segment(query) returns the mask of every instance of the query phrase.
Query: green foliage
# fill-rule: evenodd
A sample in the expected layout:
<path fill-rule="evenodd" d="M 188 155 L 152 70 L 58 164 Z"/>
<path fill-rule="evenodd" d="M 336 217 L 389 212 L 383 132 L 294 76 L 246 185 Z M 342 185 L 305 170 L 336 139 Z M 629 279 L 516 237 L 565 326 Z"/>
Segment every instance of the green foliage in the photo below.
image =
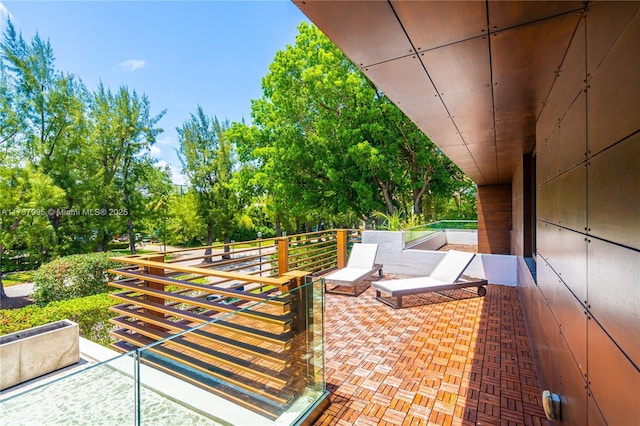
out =
<path fill-rule="evenodd" d="M 425 224 L 427 222 L 421 216 L 415 215 L 411 215 L 405 218 L 401 214 L 397 212 L 391 215 L 386 214 L 382 212 L 374 212 L 372 215 L 373 218 L 383 220 L 381 228 L 385 230 L 396 231 L 413 227 Z"/>
<path fill-rule="evenodd" d="M 118 254 L 113 253 L 90 253 L 92 254 L 73 255 L 59 258 L 40 267 L 34 275 L 35 283 L 33 297 L 35 304 L 43 306 L 52 301 L 64 300 L 107 292 L 109 288 L 106 283 L 115 277 L 107 269 L 116 268 L 122 265 L 107 258 Z"/>
<path fill-rule="evenodd" d="M 143 233 L 145 222 L 154 218 L 155 210 L 149 207 L 170 187 L 169 169 L 156 167 L 148 152 L 161 130 L 156 125 L 165 112 L 153 116 L 148 98 L 122 86 L 116 93 L 101 85 L 91 94 L 77 77 L 57 70 L 52 45 L 37 35 L 26 41 L 8 21 L 0 43 L 0 195 L 0 250 L 27 251 L 35 258 L 45 254 L 47 258 L 104 249 L 114 235 Z M 102 210 L 105 214 L 90 214 Z"/>
<path fill-rule="evenodd" d="M 374 211 L 384 211 L 391 216 L 397 212 L 402 216 L 430 214 L 432 197 L 447 197 L 456 189 L 462 173 L 417 127 L 342 54 L 337 47 L 314 26 L 304 23 L 299 26 L 295 44 L 277 53 L 263 81 L 263 97 L 252 102 L 253 127 L 235 123 L 227 134 L 237 144 L 239 155 L 255 168 L 251 184 L 263 192 L 276 223 L 288 220 L 298 225 L 305 223 L 351 223 L 366 218 Z"/>
<path fill-rule="evenodd" d="M 231 233 L 241 216 L 243 201 L 235 179 L 237 165 L 237 159 L 234 145 L 228 138 L 226 134 L 229 125 L 228 121 L 221 122 L 216 116 L 209 117 L 199 105 L 196 114 L 191 114 L 190 118 L 184 122 L 181 128 L 177 128 L 180 146 L 178 153 L 184 172 L 188 176 L 196 195 L 198 211 L 198 215 L 202 217 L 207 227 L 206 238 L 206 244 L 210 246 L 216 236 L 229 242 Z"/>
<path fill-rule="evenodd" d="M 236 242 L 243 241 L 247 241 L 256 240 L 258 232 L 262 232 L 262 239 L 271 238 L 275 237 L 276 235 L 275 229 L 269 227 L 263 226 L 237 226 L 233 231 L 231 235 L 231 239 Z"/>
<path fill-rule="evenodd" d="M 0 334 L 6 334 L 64 319 L 69 319 L 79 324 L 80 335 L 92 341 L 108 347 L 113 340 L 108 333 L 113 326 L 108 322 L 113 315 L 108 308 L 120 302 L 112 298 L 107 294 L 100 294 L 66 301 L 53 302 L 43 307 L 31 305 L 18 309 L 6 309 L 0 310 Z"/>

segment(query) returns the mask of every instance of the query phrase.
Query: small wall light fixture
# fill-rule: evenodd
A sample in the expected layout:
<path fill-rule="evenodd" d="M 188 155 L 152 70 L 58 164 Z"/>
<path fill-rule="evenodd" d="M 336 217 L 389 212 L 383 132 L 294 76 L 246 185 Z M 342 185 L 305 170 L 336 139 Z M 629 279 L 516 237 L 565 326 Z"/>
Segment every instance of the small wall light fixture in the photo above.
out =
<path fill-rule="evenodd" d="M 551 392 L 548 390 L 544 390 L 542 394 L 542 401 L 544 410 L 546 417 L 550 420 L 561 420 L 561 400 L 559 395 Z"/>

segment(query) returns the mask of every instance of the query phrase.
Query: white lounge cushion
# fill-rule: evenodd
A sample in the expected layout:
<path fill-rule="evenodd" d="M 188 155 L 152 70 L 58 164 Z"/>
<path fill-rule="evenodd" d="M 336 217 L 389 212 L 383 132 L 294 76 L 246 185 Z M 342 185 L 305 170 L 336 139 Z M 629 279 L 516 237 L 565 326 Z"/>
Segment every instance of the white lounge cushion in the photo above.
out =
<path fill-rule="evenodd" d="M 381 291 L 390 295 L 391 296 L 396 296 L 395 292 L 418 289 L 424 289 L 426 293 L 430 287 L 436 287 L 446 285 L 451 283 L 442 281 L 429 277 L 415 277 L 417 278 L 398 279 L 396 280 L 380 281 L 372 283 L 374 289 Z"/>
<path fill-rule="evenodd" d="M 357 243 L 353 245 L 346 267 L 348 268 L 365 269 L 372 269 L 374 265 L 378 247 L 377 244 Z"/>
<path fill-rule="evenodd" d="M 372 274 L 372 268 L 358 268 L 347 267 L 338 270 L 324 277 L 326 281 L 356 282 L 365 277 Z"/>
<path fill-rule="evenodd" d="M 473 259 L 475 257 L 475 253 L 463 252 L 453 250 L 449 250 L 429 275 L 429 277 L 446 283 L 455 283 Z"/>

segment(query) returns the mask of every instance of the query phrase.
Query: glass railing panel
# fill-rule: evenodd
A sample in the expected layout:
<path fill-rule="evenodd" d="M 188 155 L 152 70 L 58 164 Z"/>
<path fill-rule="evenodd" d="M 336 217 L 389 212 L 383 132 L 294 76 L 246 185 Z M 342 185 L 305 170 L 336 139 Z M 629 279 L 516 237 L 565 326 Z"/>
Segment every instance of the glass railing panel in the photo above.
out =
<path fill-rule="evenodd" d="M 1 401 L 0 409 L 7 424 L 141 424 L 145 425 L 196 424 L 293 424 L 325 397 L 324 354 L 324 297 L 322 280 L 307 277 L 304 284 L 285 293 L 277 293 L 260 302 L 247 302 L 236 305 L 239 309 L 232 313 L 208 312 L 213 318 L 192 328 L 182 320 L 150 316 L 120 321 L 129 331 L 119 330 L 118 335 L 122 340 L 115 344 L 122 349 L 140 347 L 113 359 L 87 368 Z"/>
<path fill-rule="evenodd" d="M 159 393 L 189 409 L 195 425 L 203 418 L 223 424 L 291 424 L 305 413 L 324 393 L 323 335 L 324 331 L 322 282 L 316 278 L 284 294 L 275 295 L 264 301 L 238 305 L 241 309 L 234 313 L 222 315 L 202 324 L 139 349 L 140 364 L 140 424 L 159 424 L 158 409 L 153 393 Z M 155 332 L 148 328 L 140 329 L 152 336 Z M 174 412 L 183 411 L 179 406 Z M 291 302 L 283 305 L 284 300 Z"/>
<path fill-rule="evenodd" d="M 44 425 L 89 424 L 95 425 L 136 424 L 136 399 L 135 364 L 132 356 L 122 355 L 111 360 L 85 368 L 16 394 L 0 401 L 0 411 L 2 415 L 2 424 L 11 425 L 15 424 Z M 64 370 L 54 374 L 64 374 Z M 39 380 L 46 381 L 45 377 Z M 28 383 L 23 385 L 28 387 Z"/>
<path fill-rule="evenodd" d="M 443 232 L 447 230 L 477 230 L 477 221 L 467 220 L 443 220 L 411 228 L 403 229 L 405 246 L 409 244 L 434 235 L 439 232 Z"/>

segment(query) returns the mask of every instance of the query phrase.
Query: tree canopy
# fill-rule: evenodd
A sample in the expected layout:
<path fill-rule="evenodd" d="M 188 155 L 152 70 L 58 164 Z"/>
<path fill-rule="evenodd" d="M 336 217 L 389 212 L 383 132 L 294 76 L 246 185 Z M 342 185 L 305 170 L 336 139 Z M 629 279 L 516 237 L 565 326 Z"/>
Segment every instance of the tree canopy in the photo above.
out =
<path fill-rule="evenodd" d="M 437 204 L 468 183 L 458 168 L 379 90 L 313 25 L 301 23 L 295 44 L 277 53 L 262 84 L 263 97 L 252 102 L 253 126 L 235 123 L 230 130 L 230 136 L 237 144 L 241 157 L 256 166 L 254 184 L 261 187 L 275 207 L 276 216 L 287 216 L 297 222 L 324 218 L 343 225 L 368 218 L 377 210 L 391 214 L 432 216 Z"/>
<path fill-rule="evenodd" d="M 90 91 L 77 76 L 57 70 L 52 45 L 37 35 L 26 41 L 8 21 L 0 45 L 0 261 L 6 252 L 25 252 L 41 260 L 72 253 L 107 250 L 116 236 L 126 236 L 132 254 L 139 234 L 154 234 L 166 243 L 212 244 L 216 238 L 227 242 L 232 238 L 254 239 L 259 231 L 264 236 L 289 231 L 308 231 L 311 227 L 354 226 L 381 216 L 427 221 L 438 218 L 473 218 L 475 214 L 475 185 L 379 90 L 313 25 L 301 23 L 295 43 L 276 53 L 262 84 L 262 96 L 251 103 L 252 123 L 222 121 L 198 107 L 177 129 L 179 146 L 178 154 L 190 183 L 189 188 L 176 192 L 168 168 L 158 166 L 149 153 L 162 129 L 158 126 L 165 112 L 153 113 L 149 98 L 123 85 L 114 91 L 102 84 Z"/>

